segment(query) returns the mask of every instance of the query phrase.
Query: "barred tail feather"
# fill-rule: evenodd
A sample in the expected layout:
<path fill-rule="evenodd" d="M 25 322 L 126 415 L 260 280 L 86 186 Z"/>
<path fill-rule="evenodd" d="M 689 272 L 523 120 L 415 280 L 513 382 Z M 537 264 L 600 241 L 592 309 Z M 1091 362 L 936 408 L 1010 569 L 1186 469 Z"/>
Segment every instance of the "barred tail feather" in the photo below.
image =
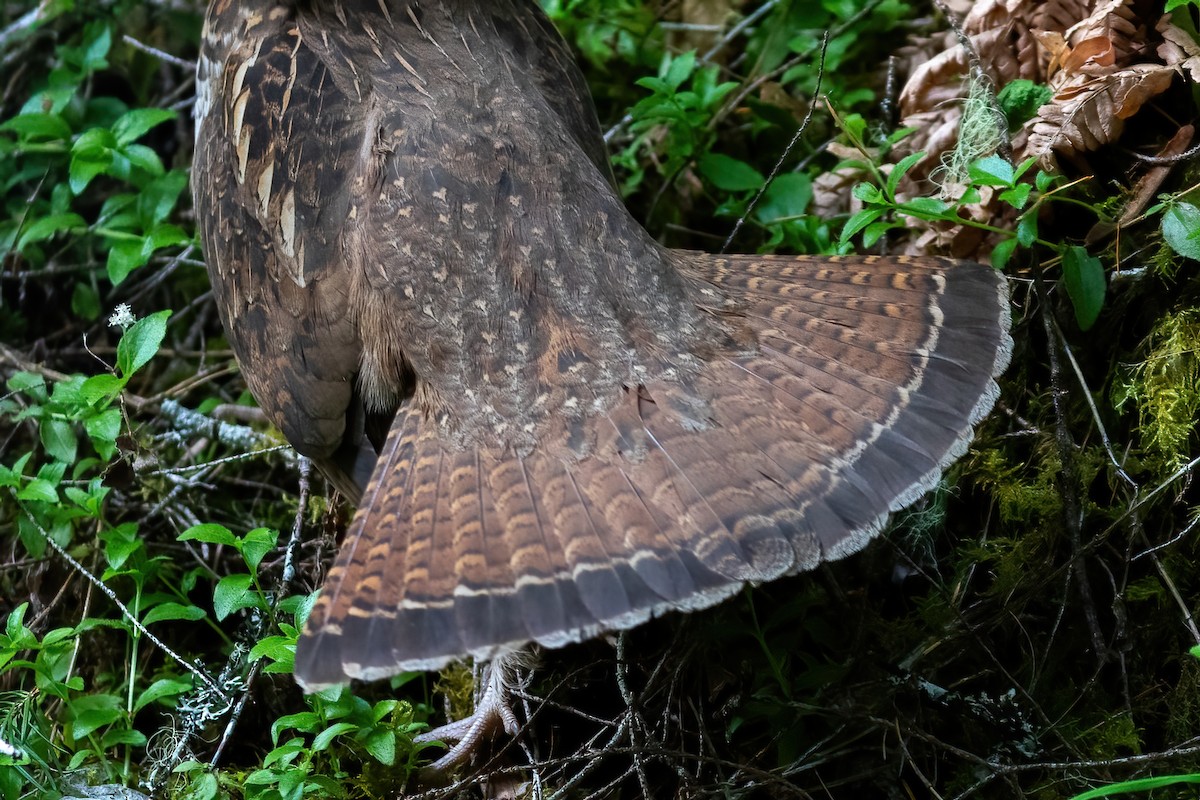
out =
<path fill-rule="evenodd" d="M 856 551 L 878 533 L 889 516 L 933 487 L 946 467 L 965 452 L 975 426 L 998 396 L 995 380 L 1009 359 L 1007 294 L 1002 277 L 986 267 L 928 258 L 773 258 L 675 253 L 676 264 L 701 296 L 729 296 L 755 338 L 754 349 L 720 355 L 689 381 L 627 387 L 602 414 L 562 423 L 561 438 L 526 454 L 454 449 L 439 439 L 437 425 L 412 406 L 398 413 L 350 532 L 314 609 L 297 653 L 296 676 L 307 688 L 440 666 L 463 653 L 488 658 L 531 641 L 554 647 L 640 622 L 665 610 L 706 608 L 751 583 L 800 571 Z M 574 456 L 562 442 L 580 436 L 589 443 L 586 454 Z"/>

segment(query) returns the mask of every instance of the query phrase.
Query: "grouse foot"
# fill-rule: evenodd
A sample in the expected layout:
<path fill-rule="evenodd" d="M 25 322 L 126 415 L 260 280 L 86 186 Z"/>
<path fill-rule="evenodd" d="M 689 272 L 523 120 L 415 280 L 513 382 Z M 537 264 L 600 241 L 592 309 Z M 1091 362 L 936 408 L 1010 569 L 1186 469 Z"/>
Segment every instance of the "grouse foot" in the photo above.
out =
<path fill-rule="evenodd" d="M 521 660 L 517 654 L 506 654 L 483 665 L 479 685 L 481 689 L 474 712 L 471 716 L 444 725 L 415 737 L 414 741 L 418 743 L 450 741 L 455 743 L 446 754 L 422 771 L 423 780 L 443 778 L 452 770 L 474 759 L 485 745 L 493 740 L 501 730 L 513 738 L 519 733 L 520 724 L 509 703 L 510 690 L 519 680 L 515 671 Z"/>

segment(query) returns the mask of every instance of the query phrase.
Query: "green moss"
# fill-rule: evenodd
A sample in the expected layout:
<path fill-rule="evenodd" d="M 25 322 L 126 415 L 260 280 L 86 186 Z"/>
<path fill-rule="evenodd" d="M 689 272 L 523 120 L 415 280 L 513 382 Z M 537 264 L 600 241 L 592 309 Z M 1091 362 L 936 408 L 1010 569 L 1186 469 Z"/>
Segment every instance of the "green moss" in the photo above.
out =
<path fill-rule="evenodd" d="M 1174 471 L 1187 462 L 1200 408 L 1200 358 L 1196 355 L 1200 344 L 1200 309 L 1186 309 L 1164 317 L 1148 338 L 1146 359 L 1132 367 L 1114 392 L 1114 405 L 1119 411 L 1131 406 L 1137 409 L 1142 448 L 1161 462 L 1167 471 Z"/>

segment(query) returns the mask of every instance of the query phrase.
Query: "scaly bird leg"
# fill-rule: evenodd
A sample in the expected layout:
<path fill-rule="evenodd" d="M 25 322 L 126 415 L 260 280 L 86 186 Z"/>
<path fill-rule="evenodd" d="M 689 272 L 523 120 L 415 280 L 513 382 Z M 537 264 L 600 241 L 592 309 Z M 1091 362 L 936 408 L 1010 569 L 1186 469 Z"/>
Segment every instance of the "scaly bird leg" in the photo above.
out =
<path fill-rule="evenodd" d="M 482 667 L 482 692 L 477 701 L 474 713 L 469 717 L 455 721 L 414 737 L 416 743 L 447 741 L 456 743 L 446 754 L 422 771 L 425 777 L 438 777 L 446 775 L 455 768 L 471 760 L 479 753 L 481 748 L 502 730 L 510 736 L 517 736 L 521 727 L 508 702 L 510 690 L 517 681 L 515 670 L 520 658 L 513 653 L 496 658 Z"/>

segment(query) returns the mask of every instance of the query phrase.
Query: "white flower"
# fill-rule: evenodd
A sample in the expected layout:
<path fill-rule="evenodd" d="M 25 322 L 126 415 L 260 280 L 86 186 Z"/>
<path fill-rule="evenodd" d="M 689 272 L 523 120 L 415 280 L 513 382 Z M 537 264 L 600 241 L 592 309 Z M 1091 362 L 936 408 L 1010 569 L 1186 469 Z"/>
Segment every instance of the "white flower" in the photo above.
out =
<path fill-rule="evenodd" d="M 136 320 L 132 313 L 132 310 L 129 304 L 123 303 L 117 306 L 108 320 L 109 327 L 119 327 L 125 330 L 132 326 Z"/>

